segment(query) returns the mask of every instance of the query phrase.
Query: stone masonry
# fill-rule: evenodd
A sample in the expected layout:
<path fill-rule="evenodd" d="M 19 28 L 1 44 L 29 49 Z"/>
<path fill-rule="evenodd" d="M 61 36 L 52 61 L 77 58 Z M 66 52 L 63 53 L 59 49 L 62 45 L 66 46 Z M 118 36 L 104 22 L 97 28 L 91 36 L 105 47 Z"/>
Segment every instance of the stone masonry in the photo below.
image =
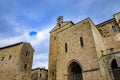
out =
<path fill-rule="evenodd" d="M 36 69 L 32 69 L 31 76 L 31 80 L 48 80 L 48 70 L 44 68 L 34 68 Z"/>
<path fill-rule="evenodd" d="M 29 43 L 21 42 L 19 43 L 18 43 L 11 45 L 3 47 L 0 48 L 0 80 L 31 80 L 31 73 L 32 63 L 34 50 L 30 44 Z"/>
<path fill-rule="evenodd" d="M 120 78 L 118 72 L 120 72 L 120 68 L 119 70 L 120 64 L 120 13 L 116 13 L 118 14 L 114 14 L 114 18 L 111 19 L 101 23 L 97 25 L 94 24 L 90 18 L 88 18 L 79 22 L 75 24 L 71 21 L 63 21 L 63 17 L 61 16 L 58 17 L 56 26 L 50 31 L 50 38 L 49 57 L 49 63 L 48 76 L 48 80 L 120 80 Z"/>

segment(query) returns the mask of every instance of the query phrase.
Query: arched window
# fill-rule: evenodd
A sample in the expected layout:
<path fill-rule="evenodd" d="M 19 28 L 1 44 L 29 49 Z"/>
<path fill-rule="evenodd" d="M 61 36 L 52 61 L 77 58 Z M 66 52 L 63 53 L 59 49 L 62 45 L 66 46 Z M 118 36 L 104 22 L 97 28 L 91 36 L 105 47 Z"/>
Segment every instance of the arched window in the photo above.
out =
<path fill-rule="evenodd" d="M 112 31 L 115 32 L 117 31 L 115 26 L 112 26 Z"/>

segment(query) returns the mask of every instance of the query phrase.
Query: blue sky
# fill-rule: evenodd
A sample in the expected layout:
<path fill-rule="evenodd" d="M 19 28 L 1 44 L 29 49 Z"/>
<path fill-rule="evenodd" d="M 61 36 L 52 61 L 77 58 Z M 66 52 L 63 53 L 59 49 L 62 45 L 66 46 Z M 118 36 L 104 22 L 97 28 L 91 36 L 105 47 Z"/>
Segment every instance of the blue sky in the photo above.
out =
<path fill-rule="evenodd" d="M 56 24 L 56 19 L 58 16 L 62 16 L 64 17 L 64 21 L 72 21 L 75 23 L 76 23 L 88 17 L 90 17 L 95 24 L 97 24 L 109 19 L 113 18 L 113 14 L 120 12 L 120 0 L 0 0 L 0 47 L 19 42 L 30 42 L 35 50 L 33 62 L 33 68 L 40 67 L 44 67 L 48 68 L 48 63 L 49 43 L 49 32 Z"/>

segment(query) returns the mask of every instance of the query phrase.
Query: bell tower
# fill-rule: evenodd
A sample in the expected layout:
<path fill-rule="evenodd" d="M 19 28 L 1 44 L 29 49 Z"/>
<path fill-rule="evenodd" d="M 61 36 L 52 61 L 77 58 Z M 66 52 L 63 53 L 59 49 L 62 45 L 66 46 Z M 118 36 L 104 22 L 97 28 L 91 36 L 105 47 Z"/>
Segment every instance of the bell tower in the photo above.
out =
<path fill-rule="evenodd" d="M 57 19 L 57 23 L 62 23 L 63 21 L 63 16 L 59 16 Z"/>

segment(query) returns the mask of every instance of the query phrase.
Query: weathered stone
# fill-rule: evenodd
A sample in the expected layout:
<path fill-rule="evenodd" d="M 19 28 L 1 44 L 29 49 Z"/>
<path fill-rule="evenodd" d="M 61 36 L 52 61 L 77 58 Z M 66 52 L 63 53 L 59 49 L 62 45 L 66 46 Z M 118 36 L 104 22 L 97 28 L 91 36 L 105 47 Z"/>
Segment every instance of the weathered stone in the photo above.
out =
<path fill-rule="evenodd" d="M 114 69 L 111 66 L 116 54 L 119 54 L 120 48 L 120 28 L 119 24 L 120 17 L 120 13 L 118 13 L 114 15 L 116 17 L 114 18 L 104 22 L 97 25 L 94 25 L 90 18 L 88 18 L 75 24 L 73 22 L 69 21 L 64 22 L 62 18 L 64 17 L 60 17 L 60 20 L 62 21 L 58 21 L 56 26 L 51 30 L 50 35 L 50 39 L 49 58 L 49 63 L 48 76 L 48 80 L 78 80 L 74 78 L 78 78 L 80 80 L 112 80 L 114 79 L 113 74 L 110 70 Z"/>
<path fill-rule="evenodd" d="M 22 43 L 19 43 L 7 46 L 0 48 L 0 80 L 31 80 L 31 70 L 32 66 L 33 54 L 34 51 L 31 45 L 28 43 L 20 42 Z"/>

